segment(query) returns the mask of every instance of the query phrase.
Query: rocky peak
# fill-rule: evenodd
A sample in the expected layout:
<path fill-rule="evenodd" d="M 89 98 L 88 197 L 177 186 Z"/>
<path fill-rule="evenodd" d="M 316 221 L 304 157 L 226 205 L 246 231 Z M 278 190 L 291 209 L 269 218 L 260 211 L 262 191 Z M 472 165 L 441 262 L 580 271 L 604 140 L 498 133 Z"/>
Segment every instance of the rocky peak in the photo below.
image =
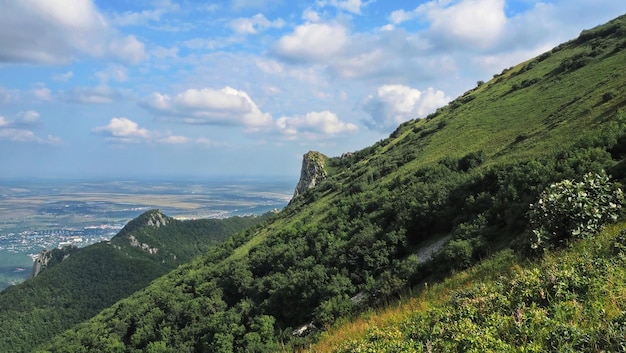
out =
<path fill-rule="evenodd" d="M 119 238 L 126 237 L 131 234 L 140 229 L 145 227 L 158 228 L 165 226 L 172 222 L 173 219 L 169 217 L 164 214 L 158 209 L 154 209 L 145 212 L 136 218 L 128 222 L 124 227 L 114 238 Z"/>
<path fill-rule="evenodd" d="M 150 211 L 145 215 L 147 215 L 147 219 L 145 223 L 148 226 L 158 228 L 166 225 L 170 222 L 169 221 L 168 217 L 163 214 L 160 210 L 152 210 L 154 211 Z"/>
<path fill-rule="evenodd" d="M 309 151 L 303 156 L 303 160 L 300 178 L 294 193 L 294 198 L 319 184 L 322 181 L 326 178 L 328 174 L 325 166 L 328 158 L 322 153 L 314 151 Z"/>

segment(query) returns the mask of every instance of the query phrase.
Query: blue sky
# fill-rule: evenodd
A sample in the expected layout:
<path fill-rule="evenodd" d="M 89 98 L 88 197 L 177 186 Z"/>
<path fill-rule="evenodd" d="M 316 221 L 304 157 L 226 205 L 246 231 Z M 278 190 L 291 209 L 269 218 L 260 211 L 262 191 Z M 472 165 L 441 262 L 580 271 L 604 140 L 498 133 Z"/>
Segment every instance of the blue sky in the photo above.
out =
<path fill-rule="evenodd" d="M 0 0 L 0 97 L 0 178 L 25 177 L 63 178 L 204 177 L 216 175 L 298 175 L 303 153 L 315 149 L 332 156 L 366 147 L 387 136 L 403 121 L 424 116 L 496 73 L 579 35 L 580 31 L 605 22 L 626 12 L 625 0 L 443 0 L 421 1 L 391 0 L 320 0 L 316 1 L 246 0 L 207 2 L 187 0 Z"/>

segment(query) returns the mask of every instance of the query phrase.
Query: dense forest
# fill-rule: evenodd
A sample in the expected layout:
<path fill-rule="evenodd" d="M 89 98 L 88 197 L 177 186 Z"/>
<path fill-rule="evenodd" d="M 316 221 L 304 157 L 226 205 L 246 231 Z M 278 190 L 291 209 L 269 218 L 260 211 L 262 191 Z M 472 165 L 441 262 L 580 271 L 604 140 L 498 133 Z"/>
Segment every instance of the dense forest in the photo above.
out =
<path fill-rule="evenodd" d="M 145 213 L 130 222 L 109 242 L 103 242 L 82 248 L 70 247 L 52 250 L 48 264 L 37 277 L 0 292 L 0 334 L 4 338 L 0 343 L 0 352 L 26 352 L 74 325 L 91 317 L 117 301 L 146 286 L 154 279 L 163 275 L 197 255 L 219 244 L 231 235 L 266 219 L 270 214 L 260 217 L 234 217 L 221 220 L 215 219 L 181 221 L 165 216 L 156 209 Z M 141 248 L 142 243 L 158 251 L 151 253 Z"/>
<path fill-rule="evenodd" d="M 618 18 L 533 59 L 501 72 L 426 118 L 403 123 L 390 137 L 362 150 L 327 160 L 328 177 L 320 184 L 291 201 L 290 205 L 267 221 L 239 233 L 117 303 L 37 348 L 42 352 L 260 352 L 292 351 L 310 346 L 325 328 L 337 325 L 337 321 L 392 302 L 427 283 L 441 282 L 491 256 L 501 263 L 529 265 L 529 271 L 551 271 L 555 279 L 531 273 L 517 278 L 511 267 L 491 265 L 511 276 L 484 286 L 497 288 L 492 297 L 484 295 L 480 286 L 458 294 L 438 309 L 412 314 L 406 323 L 389 334 L 407 338 L 406 346 L 374 329 L 360 339 L 346 342 L 341 351 L 465 350 L 516 350 L 547 351 L 611 350 L 621 347 L 623 316 L 615 314 L 625 307 L 624 295 L 610 295 L 612 307 L 605 326 L 593 335 L 589 328 L 570 319 L 577 307 L 551 309 L 552 298 L 571 295 L 562 305 L 574 305 L 576 300 L 585 301 L 595 275 L 622 277 L 624 263 L 617 260 L 600 260 L 594 270 L 594 259 L 605 259 L 610 247 L 621 249 L 622 241 L 605 240 L 609 246 L 581 253 L 581 271 L 589 271 L 589 277 L 576 279 L 578 273 L 556 265 L 559 261 L 541 263 L 541 257 L 579 243 L 569 241 L 569 236 L 588 234 L 575 227 L 564 233 L 539 227 L 531 206 L 547 195 L 551 185 L 581 185 L 581 192 L 588 193 L 585 182 L 615 193 L 616 182 L 625 181 L 626 125 L 626 17 Z M 516 308 L 532 327 L 509 340 L 499 339 L 512 332 L 481 324 L 477 319 L 494 320 Z M 439 322 L 458 322 L 458 330 L 425 333 Z M 471 345 L 471 336 L 457 345 L 455 340 L 479 333 L 493 345 Z M 599 195 L 603 208 L 622 201 Z M 423 248 L 442 242 L 431 257 L 424 255 Z M 540 321 L 541 314 L 551 310 L 562 314 Z M 609 219 L 599 218 L 592 229 L 594 234 Z M 535 347 L 529 338 L 535 335 L 539 338 Z M 387 340 L 387 346 L 375 346 L 375 342 Z M 566 282 L 562 292 L 554 286 Z M 553 290 L 542 293 L 552 282 Z M 504 321 L 512 329 L 516 322 Z M 614 265 L 617 272 L 607 272 Z"/>

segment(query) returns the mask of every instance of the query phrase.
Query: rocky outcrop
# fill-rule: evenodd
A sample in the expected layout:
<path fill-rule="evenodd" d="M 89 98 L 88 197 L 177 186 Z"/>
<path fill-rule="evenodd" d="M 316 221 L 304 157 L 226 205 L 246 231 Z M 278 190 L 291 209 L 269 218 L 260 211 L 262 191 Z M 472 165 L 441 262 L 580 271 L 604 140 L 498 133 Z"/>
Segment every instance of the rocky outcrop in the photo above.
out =
<path fill-rule="evenodd" d="M 295 190 L 293 198 L 294 198 L 319 184 L 322 181 L 328 176 L 328 174 L 325 166 L 328 158 L 322 153 L 314 151 L 309 151 L 303 156 L 303 160 L 300 178 Z"/>
<path fill-rule="evenodd" d="M 148 217 L 146 224 L 148 226 L 158 228 L 166 225 L 170 222 L 169 221 L 168 217 L 163 214 L 160 210 L 154 210 L 147 213 Z"/>
<path fill-rule="evenodd" d="M 39 255 L 35 260 L 33 265 L 31 277 L 33 278 L 37 276 L 42 270 L 48 266 L 48 264 L 52 257 L 51 255 L 51 251 L 47 250 L 42 250 L 39 254 Z"/>
<path fill-rule="evenodd" d="M 36 259 L 35 259 L 32 270 L 31 277 L 32 279 L 38 275 L 45 269 L 61 262 L 65 260 L 69 257 L 71 252 L 79 248 L 72 246 L 67 246 L 60 249 L 56 249 L 50 250 L 45 249 L 41 251 Z"/>
<path fill-rule="evenodd" d="M 155 247 L 150 247 L 150 245 L 145 243 L 141 243 L 132 235 L 130 235 L 129 240 L 132 247 L 138 248 L 152 255 L 157 254 L 157 253 L 159 249 Z"/>

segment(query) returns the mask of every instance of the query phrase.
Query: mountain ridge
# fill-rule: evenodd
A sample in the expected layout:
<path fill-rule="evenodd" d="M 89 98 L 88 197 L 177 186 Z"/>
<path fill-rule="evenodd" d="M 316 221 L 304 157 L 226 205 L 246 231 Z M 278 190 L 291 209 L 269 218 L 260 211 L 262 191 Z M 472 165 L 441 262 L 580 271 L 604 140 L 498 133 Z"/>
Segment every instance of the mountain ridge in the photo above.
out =
<path fill-rule="evenodd" d="M 233 217 L 225 219 L 182 221 L 166 216 L 158 210 L 149 210 L 132 220 L 109 241 L 102 242 L 82 248 L 70 247 L 43 251 L 41 261 L 36 261 L 33 270 L 37 269 L 37 275 L 21 284 L 10 287 L 0 293 L 0 333 L 6 338 L 0 345 L 0 351 L 23 352 L 32 351 L 34 346 L 84 320 L 89 318 L 117 301 L 146 286 L 154 279 L 187 262 L 194 256 L 207 250 L 223 241 L 229 235 L 261 221 L 268 216 Z"/>
<path fill-rule="evenodd" d="M 623 111 L 626 85 L 626 18 L 622 16 L 528 61 L 495 76 L 424 119 L 405 122 L 385 140 L 343 157 L 328 158 L 326 166 L 331 172 L 322 182 L 298 196 L 271 221 L 230 238 L 225 244 L 180 267 L 146 287 L 40 347 L 41 351 L 60 352 L 84 349 L 106 352 L 172 351 L 259 352 L 296 350 L 310 344 L 314 337 L 293 337 L 294 329 L 312 321 L 319 328 L 388 300 L 394 300 L 402 291 L 424 281 L 436 281 L 463 270 L 500 249 L 515 246 L 524 248 L 528 229 L 527 210 L 543 190 L 551 183 L 609 169 L 619 181 L 626 177 L 619 167 L 626 144 L 626 115 Z M 448 235 L 450 240 L 425 263 L 417 257 L 419 250 Z M 350 298 L 362 292 L 366 300 L 355 304 Z"/>

